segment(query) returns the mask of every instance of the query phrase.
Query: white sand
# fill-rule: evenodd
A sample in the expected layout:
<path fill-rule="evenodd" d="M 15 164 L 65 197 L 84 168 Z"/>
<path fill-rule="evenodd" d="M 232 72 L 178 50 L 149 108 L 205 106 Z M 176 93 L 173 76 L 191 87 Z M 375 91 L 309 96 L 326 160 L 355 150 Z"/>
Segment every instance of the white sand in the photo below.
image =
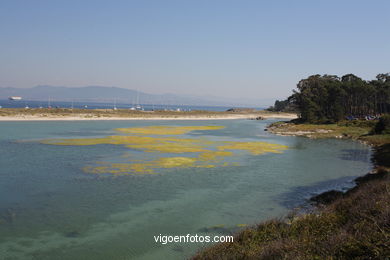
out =
<path fill-rule="evenodd" d="M 91 115 L 81 114 L 69 116 L 42 115 L 34 116 L 36 115 L 26 115 L 4 116 L 0 116 L 0 121 L 75 121 L 106 120 L 218 120 L 241 119 L 254 119 L 260 116 L 266 119 L 271 118 L 276 118 L 293 119 L 297 117 L 295 114 L 280 113 L 269 113 L 265 114 L 257 113 L 252 114 L 239 114 L 235 115 L 230 114 L 222 115 L 208 115 L 200 116 L 196 115 L 192 116 L 191 115 L 159 116 L 150 116 L 128 117 L 117 117 L 101 116 L 99 117 Z"/>

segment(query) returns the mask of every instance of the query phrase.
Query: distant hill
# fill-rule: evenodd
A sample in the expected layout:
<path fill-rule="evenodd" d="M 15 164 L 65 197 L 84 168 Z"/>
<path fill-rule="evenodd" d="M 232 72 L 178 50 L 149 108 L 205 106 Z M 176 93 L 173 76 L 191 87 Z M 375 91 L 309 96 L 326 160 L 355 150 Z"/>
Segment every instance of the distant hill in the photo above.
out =
<path fill-rule="evenodd" d="M 112 102 L 115 100 L 119 103 L 124 103 L 135 104 L 137 100 L 137 94 L 139 97 L 139 103 L 144 104 L 184 105 L 215 106 L 238 106 L 243 107 L 247 106 L 256 107 L 266 107 L 273 103 L 273 99 L 258 99 L 248 100 L 213 97 L 196 97 L 184 95 L 166 94 L 150 94 L 142 92 L 137 93 L 136 90 L 127 89 L 115 87 L 96 86 L 76 87 L 48 86 L 37 86 L 30 88 L 13 88 L 9 87 L 5 88 L 0 88 L 0 99 L 6 99 L 11 96 L 20 96 L 25 100 L 48 100 L 49 98 L 54 101 L 71 101 L 106 102 Z"/>

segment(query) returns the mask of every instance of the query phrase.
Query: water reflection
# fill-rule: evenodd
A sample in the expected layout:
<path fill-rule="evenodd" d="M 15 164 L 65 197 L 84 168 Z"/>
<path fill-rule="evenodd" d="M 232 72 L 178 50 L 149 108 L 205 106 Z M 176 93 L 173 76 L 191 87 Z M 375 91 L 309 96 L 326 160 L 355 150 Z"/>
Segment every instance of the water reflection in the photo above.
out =
<path fill-rule="evenodd" d="M 340 158 L 344 160 L 355 161 L 366 162 L 369 160 L 370 156 L 370 151 L 366 149 L 342 149 L 341 152 Z"/>
<path fill-rule="evenodd" d="M 305 186 L 299 186 L 291 188 L 288 192 L 283 193 L 276 197 L 276 199 L 280 205 L 284 206 L 284 207 L 292 209 L 297 207 L 306 206 L 303 204 L 312 197 L 326 191 L 331 190 L 345 191 L 355 186 L 354 179 L 358 176 L 345 176 L 347 177 L 342 177 L 315 183 L 316 184 Z"/>

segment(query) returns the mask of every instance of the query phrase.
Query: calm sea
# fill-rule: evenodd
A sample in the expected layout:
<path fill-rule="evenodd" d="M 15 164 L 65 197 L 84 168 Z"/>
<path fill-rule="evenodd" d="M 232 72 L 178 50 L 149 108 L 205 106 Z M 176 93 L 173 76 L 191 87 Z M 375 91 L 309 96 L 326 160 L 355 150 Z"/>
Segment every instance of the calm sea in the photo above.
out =
<path fill-rule="evenodd" d="M 5 108 L 25 108 L 26 106 L 30 108 L 38 108 L 40 107 L 47 108 L 48 106 L 62 108 L 78 108 L 82 109 L 86 108 L 91 109 L 113 109 L 115 106 L 119 109 L 129 109 L 136 106 L 131 104 L 115 103 L 88 102 L 77 102 L 55 101 L 34 101 L 22 100 L 18 101 L 8 100 L 0 100 L 0 107 Z M 204 106 L 182 105 L 161 105 L 141 104 L 142 108 L 147 111 L 156 110 L 175 110 L 179 109 L 184 111 L 193 110 L 221 111 L 225 111 L 233 107 L 225 106 Z M 260 109 L 264 109 L 264 107 L 250 107 L 253 108 Z"/>
<path fill-rule="evenodd" d="M 369 146 L 346 140 L 312 140 L 300 137 L 286 137 L 276 136 L 264 131 L 265 126 L 273 121 L 228 120 L 204 121 L 104 121 L 72 122 L 0 122 L 0 259 L 37 259 L 41 260 L 72 259 L 185 259 L 209 244 L 174 243 L 163 245 L 154 241 L 154 235 L 218 235 L 234 233 L 245 225 L 252 225 L 266 219 L 283 216 L 292 208 L 304 204 L 309 197 L 328 189 L 344 189 L 353 185 L 352 179 L 371 170 Z M 166 140 L 165 146 L 177 141 L 181 144 L 207 145 L 216 143 L 249 145 L 255 142 L 264 142 L 289 147 L 279 153 L 272 152 L 253 154 L 244 150 L 234 151 L 234 156 L 228 156 L 215 163 L 218 167 L 189 167 L 178 162 L 198 156 L 198 152 L 176 153 L 172 150 L 161 153 L 110 143 L 118 135 L 126 135 L 113 129 L 120 128 L 131 128 L 152 129 L 156 126 L 222 126 L 222 129 L 200 130 L 165 137 L 149 134 L 146 139 L 133 139 L 142 144 L 141 140 Z M 103 166 L 109 164 L 128 173 L 119 177 Z M 53 145 L 53 140 L 74 138 L 73 145 Z M 153 167 L 153 173 L 145 174 L 126 168 L 131 163 L 136 170 Z M 161 157 L 178 159 L 170 164 L 162 164 Z M 85 170 L 89 166 L 99 172 L 92 173 Z"/>

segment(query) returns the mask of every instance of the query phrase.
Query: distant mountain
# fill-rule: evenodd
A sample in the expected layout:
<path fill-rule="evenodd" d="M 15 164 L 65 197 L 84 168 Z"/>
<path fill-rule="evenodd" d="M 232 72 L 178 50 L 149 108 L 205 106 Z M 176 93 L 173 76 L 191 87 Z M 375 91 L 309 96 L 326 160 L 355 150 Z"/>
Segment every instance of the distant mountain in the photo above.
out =
<path fill-rule="evenodd" d="M 0 88 L 0 99 L 6 99 L 11 96 L 20 96 L 25 100 L 48 100 L 49 98 L 54 101 L 71 101 L 98 102 L 106 103 L 107 102 L 112 102 L 115 100 L 119 103 L 137 104 L 137 95 L 140 104 L 153 104 L 176 105 L 188 105 L 211 106 L 238 106 L 243 107 L 247 106 L 256 107 L 267 107 L 273 103 L 273 99 L 255 99 L 249 100 L 214 97 L 198 97 L 185 95 L 165 94 L 150 94 L 134 90 L 115 87 L 96 86 L 76 87 L 50 86 L 38 86 L 30 88 Z"/>

